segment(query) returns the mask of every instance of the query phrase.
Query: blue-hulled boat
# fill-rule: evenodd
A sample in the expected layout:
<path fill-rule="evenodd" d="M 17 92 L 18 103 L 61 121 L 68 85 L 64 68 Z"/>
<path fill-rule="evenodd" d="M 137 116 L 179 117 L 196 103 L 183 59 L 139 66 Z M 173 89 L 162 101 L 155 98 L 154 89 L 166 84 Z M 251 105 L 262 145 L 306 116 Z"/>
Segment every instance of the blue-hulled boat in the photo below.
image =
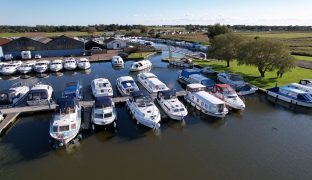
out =
<path fill-rule="evenodd" d="M 78 100 L 82 100 L 83 97 L 82 92 L 82 87 L 80 83 L 78 82 L 68 82 L 70 83 L 66 83 L 65 88 L 63 92 L 63 96 L 68 97 L 77 98 Z"/>
<path fill-rule="evenodd" d="M 312 107 L 312 98 L 311 94 L 308 93 L 298 89 L 291 88 L 291 87 L 284 86 L 282 87 L 276 87 L 268 89 L 267 88 L 267 93 L 268 95 L 280 100 L 296 105 L 301 106 L 308 107 Z"/>

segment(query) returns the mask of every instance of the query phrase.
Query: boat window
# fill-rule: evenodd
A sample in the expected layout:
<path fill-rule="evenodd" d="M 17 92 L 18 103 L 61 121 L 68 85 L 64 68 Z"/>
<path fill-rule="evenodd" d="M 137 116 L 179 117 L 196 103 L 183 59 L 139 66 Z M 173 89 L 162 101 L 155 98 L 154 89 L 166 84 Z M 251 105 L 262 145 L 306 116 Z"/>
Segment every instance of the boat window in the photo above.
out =
<path fill-rule="evenodd" d="M 184 111 L 184 108 L 181 108 L 180 110 L 181 112 Z"/>
<path fill-rule="evenodd" d="M 67 131 L 69 130 L 69 125 L 65 125 L 67 126 L 60 126 L 59 129 L 60 132 Z"/>
<path fill-rule="evenodd" d="M 201 102 L 201 106 L 204 106 L 204 104 L 205 103 Z"/>
<path fill-rule="evenodd" d="M 55 111 L 62 113 L 60 114 L 68 114 L 75 113 L 75 108 L 72 108 L 68 107 L 66 108 L 59 108 Z"/>
<path fill-rule="evenodd" d="M 199 99 L 197 99 L 197 103 L 199 103 Z"/>
<path fill-rule="evenodd" d="M 230 76 L 230 80 L 235 81 L 244 81 L 242 76 L 233 74 Z"/>
<path fill-rule="evenodd" d="M 53 132 L 58 132 L 58 126 L 53 126 L 52 128 Z"/>
<path fill-rule="evenodd" d="M 108 113 L 106 113 L 104 114 L 104 118 L 107 118 L 112 117 L 113 113 L 112 115 L 112 112 Z"/>
<path fill-rule="evenodd" d="M 76 129 L 76 124 L 71 124 L 71 129 Z"/>
<path fill-rule="evenodd" d="M 28 95 L 28 100 L 33 100 L 33 94 L 31 93 L 29 94 Z"/>
<path fill-rule="evenodd" d="M 8 94 L 2 93 L 4 94 L 0 94 L 0 101 L 3 101 L 1 102 L 6 101 L 8 100 Z"/>
<path fill-rule="evenodd" d="M 95 113 L 95 118 L 100 119 L 102 119 L 104 115 L 102 114 L 104 113 Z"/>
<path fill-rule="evenodd" d="M 172 111 L 176 112 L 179 112 L 179 109 L 175 109 Z"/>

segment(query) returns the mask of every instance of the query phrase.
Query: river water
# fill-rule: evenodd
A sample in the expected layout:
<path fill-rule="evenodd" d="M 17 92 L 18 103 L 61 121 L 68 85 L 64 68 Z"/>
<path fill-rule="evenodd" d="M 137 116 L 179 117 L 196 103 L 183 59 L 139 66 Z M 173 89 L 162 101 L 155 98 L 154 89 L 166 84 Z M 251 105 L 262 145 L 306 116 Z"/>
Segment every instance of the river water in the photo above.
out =
<path fill-rule="evenodd" d="M 275 104 L 262 95 L 254 95 L 246 97 L 246 110 L 242 112 L 232 112 L 223 120 L 214 120 L 188 107 L 190 113 L 186 119 L 186 125 L 183 129 L 180 123 L 169 120 L 162 122 L 160 131 L 157 135 L 151 130 L 138 126 L 131 120 L 123 106 L 117 106 L 118 119 L 117 132 L 103 130 L 93 134 L 90 130 L 83 132 L 83 138 L 79 145 L 66 149 L 54 150 L 49 146 L 49 122 L 52 117 L 52 113 L 43 113 L 24 116 L 20 117 L 18 121 L 0 140 L 0 180 L 23 179 L 106 179 L 246 179 L 312 179 L 312 112 L 304 109 L 292 108 L 285 104 Z M 84 85 L 85 99 L 91 99 L 90 82 L 96 77 L 107 77 L 114 85 L 117 77 L 129 74 L 128 68 L 132 62 L 127 60 L 124 70 L 113 70 L 110 63 L 94 63 L 90 72 L 66 72 L 59 74 L 47 74 L 47 77 L 23 77 L 3 78 L 0 82 L 0 89 L 8 88 L 14 83 L 20 81 L 31 83 L 39 81 L 51 83 L 54 88 L 56 97 L 60 96 L 65 83 L 71 81 L 79 81 Z M 161 58 L 169 55 L 165 52 L 161 55 L 155 55 L 150 58 L 153 64 L 152 72 L 170 87 L 182 91 L 182 87 L 176 82 L 178 69 L 168 68 L 166 63 L 161 62 Z"/>

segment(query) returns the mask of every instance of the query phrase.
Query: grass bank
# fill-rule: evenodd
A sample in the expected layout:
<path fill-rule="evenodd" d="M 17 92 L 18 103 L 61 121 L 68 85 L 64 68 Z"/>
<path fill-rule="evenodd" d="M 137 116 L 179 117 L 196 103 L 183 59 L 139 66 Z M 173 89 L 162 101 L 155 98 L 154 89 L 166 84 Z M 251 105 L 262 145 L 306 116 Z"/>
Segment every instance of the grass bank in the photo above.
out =
<path fill-rule="evenodd" d="M 312 71 L 310 70 L 296 67 L 290 72 L 285 73 L 282 78 L 276 78 L 276 72 L 269 72 L 265 73 L 266 77 L 262 79 L 259 79 L 260 75 L 256 67 L 243 65 L 239 66 L 238 67 L 237 61 L 232 61 L 231 63 L 231 67 L 226 67 L 226 63 L 225 61 L 221 61 L 213 60 L 209 62 L 205 61 L 198 61 L 198 59 L 195 63 L 199 65 L 212 67 L 213 69 L 221 72 L 223 71 L 236 73 L 241 74 L 244 78 L 244 79 L 250 83 L 262 88 L 267 88 L 274 87 L 276 82 L 278 83 L 278 86 L 286 85 L 290 83 L 297 82 L 301 79 L 307 78 L 311 78 L 312 80 Z"/>
<path fill-rule="evenodd" d="M 129 54 L 128 59 L 144 59 L 154 53 L 155 52 L 140 52 L 138 53 L 133 53 Z"/>
<path fill-rule="evenodd" d="M 308 56 L 302 56 L 294 55 L 293 57 L 297 60 L 311 61 L 312 63 L 312 57 Z"/>

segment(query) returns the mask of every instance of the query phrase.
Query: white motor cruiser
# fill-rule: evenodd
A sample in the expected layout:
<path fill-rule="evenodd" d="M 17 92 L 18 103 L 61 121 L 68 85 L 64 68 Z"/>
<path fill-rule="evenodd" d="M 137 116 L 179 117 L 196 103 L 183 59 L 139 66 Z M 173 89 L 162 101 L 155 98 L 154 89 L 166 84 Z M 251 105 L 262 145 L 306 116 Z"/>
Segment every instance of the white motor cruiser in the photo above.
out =
<path fill-rule="evenodd" d="M 20 61 L 15 61 L 8 63 L 4 64 L 0 70 L 0 73 L 3 75 L 12 75 L 18 72 L 18 66 L 19 68 L 22 64 L 22 62 Z"/>
<path fill-rule="evenodd" d="M 138 81 L 151 93 L 155 93 L 159 91 L 169 90 L 169 88 L 162 82 L 157 78 L 157 76 L 152 73 L 141 73 L 136 77 L 138 77 Z"/>
<path fill-rule="evenodd" d="M 116 120 L 117 118 L 115 106 L 113 100 L 112 102 L 112 98 L 107 96 L 102 96 L 104 97 L 99 97 L 95 98 L 95 102 L 93 106 L 91 115 L 92 129 L 95 130 L 95 127 L 96 125 L 101 126 L 105 126 L 112 125 L 115 129 L 116 127 Z"/>
<path fill-rule="evenodd" d="M 116 81 L 116 85 L 118 90 L 122 96 L 129 96 L 131 92 L 138 91 L 139 89 L 139 88 L 131 76 L 121 76 L 123 77 L 119 77 Z"/>
<path fill-rule="evenodd" d="M 245 109 L 245 105 L 244 101 L 240 98 L 236 92 L 230 85 L 226 84 L 216 84 L 213 88 L 212 93 L 214 96 L 220 99 L 226 103 L 229 108 L 239 110 L 243 110 Z"/>
<path fill-rule="evenodd" d="M 186 88 L 187 93 L 185 97 L 184 97 L 186 101 L 199 110 L 205 114 L 211 116 L 221 118 L 225 117 L 228 112 L 229 112 L 226 106 L 225 102 L 217 98 L 204 90 L 206 90 L 206 88 L 204 85 L 200 84 L 188 84 Z"/>
<path fill-rule="evenodd" d="M 137 121 L 137 124 L 141 124 L 146 126 L 150 128 L 157 129 L 160 127 L 161 116 L 159 111 L 155 104 L 153 102 L 151 98 L 148 94 L 141 91 L 134 91 L 136 92 L 132 92 L 129 98 L 126 102 L 127 109 L 128 109 L 133 119 Z"/>
<path fill-rule="evenodd" d="M 124 66 L 124 62 L 122 58 L 119 56 L 113 56 L 112 61 L 112 65 L 116 67 L 123 67 Z"/>
<path fill-rule="evenodd" d="M 308 86 L 299 84 L 297 83 L 293 83 L 288 85 L 287 86 L 287 87 L 300 90 L 312 95 L 312 86 Z"/>
<path fill-rule="evenodd" d="M 78 58 L 78 68 L 84 70 L 90 69 L 91 67 L 91 65 L 88 59 L 84 58 L 80 58 L 79 60 Z"/>
<path fill-rule="evenodd" d="M 159 91 L 157 94 L 157 101 L 160 106 L 168 116 L 172 119 L 181 121 L 184 120 L 184 117 L 187 116 L 188 112 L 184 105 L 180 102 L 176 96 L 176 91 L 174 90 L 168 90 L 166 91 Z"/>
<path fill-rule="evenodd" d="M 21 83 L 15 83 L 10 89 L 6 90 L 4 90 L 0 91 L 0 107 L 11 107 L 16 105 L 23 100 L 25 96 L 26 96 L 29 91 L 29 87 Z"/>
<path fill-rule="evenodd" d="M 143 60 L 141 61 L 135 62 L 131 65 L 130 70 L 131 71 L 141 71 L 145 69 L 148 69 L 152 67 L 152 63 L 148 60 Z"/>
<path fill-rule="evenodd" d="M 39 61 L 35 63 L 34 67 L 34 71 L 38 73 L 44 73 L 48 71 L 49 69 L 49 67 L 50 61 Z"/>
<path fill-rule="evenodd" d="M 50 125 L 50 135 L 56 143 L 57 146 L 64 146 L 70 142 L 75 142 L 75 140 L 76 136 L 78 140 L 78 135 L 81 129 L 81 107 L 78 102 L 76 98 L 64 97 L 61 98 L 57 100 L 57 105 L 58 105 L 53 118 Z"/>
<path fill-rule="evenodd" d="M 55 59 L 57 60 L 54 60 L 51 62 L 49 67 L 50 71 L 55 72 L 61 71 L 63 68 L 63 61 L 59 59 Z"/>
<path fill-rule="evenodd" d="M 30 73 L 34 70 L 34 66 L 36 62 L 34 61 L 29 61 L 27 62 L 26 62 L 17 68 L 20 73 L 22 74 L 26 74 Z"/>
<path fill-rule="evenodd" d="M 111 84 L 108 79 L 102 78 L 96 78 L 98 79 L 94 79 L 91 83 L 91 87 L 94 98 L 95 97 L 109 96 L 113 96 L 113 90 Z"/>
<path fill-rule="evenodd" d="M 75 59 L 73 58 L 66 58 L 64 61 L 64 69 L 69 70 L 75 70 L 77 67 L 77 63 Z"/>
<path fill-rule="evenodd" d="M 52 100 L 53 88 L 48 84 L 39 83 L 35 85 L 30 89 L 30 90 L 27 96 L 27 104 L 30 106 L 34 106 L 47 105 L 52 104 Z"/>

